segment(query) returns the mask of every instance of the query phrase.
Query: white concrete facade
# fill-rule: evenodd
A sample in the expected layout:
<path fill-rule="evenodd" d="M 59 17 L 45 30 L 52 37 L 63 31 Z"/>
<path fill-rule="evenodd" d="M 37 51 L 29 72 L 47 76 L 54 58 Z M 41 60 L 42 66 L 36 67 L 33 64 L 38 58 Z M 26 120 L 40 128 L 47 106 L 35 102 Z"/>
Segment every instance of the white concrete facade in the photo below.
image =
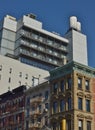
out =
<path fill-rule="evenodd" d="M 87 40 L 86 35 L 85 35 L 78 31 L 73 29 L 72 29 L 66 34 L 66 38 L 69 40 L 68 49 L 69 52 L 67 58 L 69 62 L 72 61 L 73 61 L 86 65 L 88 65 L 88 61 L 87 50 Z"/>
<path fill-rule="evenodd" d="M 22 85 L 26 85 L 30 87 L 33 85 L 33 79 L 34 75 L 35 77 L 39 78 L 39 82 L 41 82 L 45 77 L 49 76 L 49 72 L 35 67 L 30 66 L 26 64 L 22 63 L 19 61 L 8 57 L 2 56 L 0 54 L 0 94 L 5 92 L 9 90 L 9 89 L 11 90 L 17 87 Z"/>

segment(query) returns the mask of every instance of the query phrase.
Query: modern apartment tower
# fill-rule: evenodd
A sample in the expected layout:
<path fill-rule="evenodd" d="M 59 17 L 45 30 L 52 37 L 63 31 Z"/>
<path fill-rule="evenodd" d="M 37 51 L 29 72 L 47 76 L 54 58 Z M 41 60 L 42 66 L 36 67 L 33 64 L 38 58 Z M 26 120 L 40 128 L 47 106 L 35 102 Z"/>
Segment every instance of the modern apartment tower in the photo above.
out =
<path fill-rule="evenodd" d="M 16 18 L 12 17 L 13 16 L 5 15 L 7 16 L 2 19 L 4 20 L 1 20 L 0 25 L 0 53 L 1 55 L 5 55 L 9 54 L 14 55 L 14 49 L 15 41 L 16 33 L 16 29 L 17 23 Z"/>
<path fill-rule="evenodd" d="M 70 28 L 68 32 L 63 36 L 65 37 L 60 36 L 58 33 L 52 32 L 47 31 L 42 28 L 42 22 L 41 22 L 37 20 L 35 15 L 31 14 L 27 14 L 29 15 L 24 15 L 22 18 L 17 21 L 16 18 L 7 15 L 1 23 L 0 30 L 1 28 L 1 43 L 0 41 L 1 49 L 1 54 L 9 56 L 11 53 L 11 57 L 13 57 L 19 60 L 24 63 L 40 68 L 47 70 L 50 70 L 56 67 L 62 66 L 68 62 L 72 61 L 72 60 L 86 65 L 88 64 L 87 57 L 87 44 L 86 37 L 85 35 L 81 33 L 81 26 L 80 22 L 78 22 L 76 17 L 74 17 L 74 16 L 70 18 Z"/>

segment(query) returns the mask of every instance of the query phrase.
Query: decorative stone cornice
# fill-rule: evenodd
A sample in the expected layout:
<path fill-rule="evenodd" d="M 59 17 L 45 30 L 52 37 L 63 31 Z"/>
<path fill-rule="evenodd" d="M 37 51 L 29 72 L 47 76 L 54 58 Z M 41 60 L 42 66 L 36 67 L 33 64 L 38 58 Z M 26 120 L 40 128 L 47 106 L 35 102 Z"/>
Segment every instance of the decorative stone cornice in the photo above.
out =
<path fill-rule="evenodd" d="M 87 75 L 89 77 L 95 77 L 95 69 L 85 65 L 72 61 L 73 62 L 68 63 L 65 65 L 61 67 L 56 68 L 50 71 L 50 81 L 52 81 L 54 79 L 59 78 L 65 75 L 72 73 L 74 71 L 78 71 L 76 72 L 80 73 L 84 75 Z"/>
<path fill-rule="evenodd" d="M 80 113 L 76 116 L 80 118 L 84 118 L 86 117 L 82 114 Z"/>
<path fill-rule="evenodd" d="M 84 117 L 87 119 L 92 120 L 94 118 L 92 116 L 88 115 Z"/>
<path fill-rule="evenodd" d="M 83 92 L 78 92 L 77 95 L 81 97 L 84 97 L 85 96 Z"/>
<path fill-rule="evenodd" d="M 91 99 L 92 98 L 91 94 L 87 94 L 86 93 L 85 98 Z"/>

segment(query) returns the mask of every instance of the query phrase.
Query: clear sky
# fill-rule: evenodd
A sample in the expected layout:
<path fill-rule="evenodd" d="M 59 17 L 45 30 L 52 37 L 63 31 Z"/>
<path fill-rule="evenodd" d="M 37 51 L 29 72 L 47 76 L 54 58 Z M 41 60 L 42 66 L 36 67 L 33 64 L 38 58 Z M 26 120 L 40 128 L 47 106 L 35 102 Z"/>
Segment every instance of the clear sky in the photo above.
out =
<path fill-rule="evenodd" d="M 18 19 L 23 15 L 25 14 L 32 13 L 36 14 L 38 20 L 43 22 L 43 28 L 49 31 L 54 31 L 60 33 L 63 37 L 69 27 L 69 17 L 74 15 L 78 17 L 78 21 L 80 21 L 82 25 L 82 33 L 86 34 L 87 35 L 88 47 L 88 56 L 89 66 L 95 67 L 95 0 L 1 0 L 0 3 L 0 19 L 1 19 L 7 14 L 11 15 L 17 18 Z"/>

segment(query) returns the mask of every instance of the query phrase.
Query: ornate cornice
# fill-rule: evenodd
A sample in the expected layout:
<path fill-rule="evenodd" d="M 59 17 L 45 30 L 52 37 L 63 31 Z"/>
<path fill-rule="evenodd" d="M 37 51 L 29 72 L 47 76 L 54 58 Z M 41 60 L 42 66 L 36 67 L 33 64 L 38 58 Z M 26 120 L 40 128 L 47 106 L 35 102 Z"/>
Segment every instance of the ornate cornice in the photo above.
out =
<path fill-rule="evenodd" d="M 61 67 L 59 67 L 55 69 L 54 68 L 51 72 L 50 70 L 50 80 L 51 80 L 62 77 L 62 76 L 72 73 L 74 71 L 76 71 L 83 74 L 83 75 L 87 75 L 89 77 L 95 77 L 95 68 L 92 68 L 88 66 L 81 64 L 73 61 L 69 63 L 68 63 L 65 65 Z"/>

